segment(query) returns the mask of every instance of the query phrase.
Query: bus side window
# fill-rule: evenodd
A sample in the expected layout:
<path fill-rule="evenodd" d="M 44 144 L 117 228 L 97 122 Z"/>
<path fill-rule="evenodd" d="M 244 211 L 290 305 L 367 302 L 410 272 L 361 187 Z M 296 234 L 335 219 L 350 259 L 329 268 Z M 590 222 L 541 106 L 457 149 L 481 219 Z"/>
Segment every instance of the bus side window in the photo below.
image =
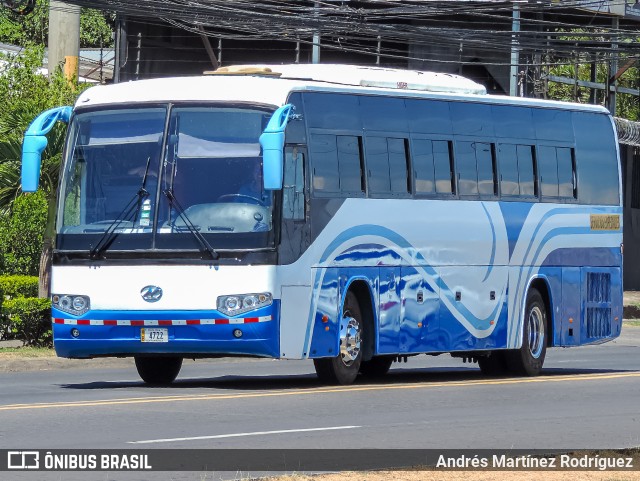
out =
<path fill-rule="evenodd" d="M 410 184 L 407 171 L 408 160 L 405 139 L 397 138 L 368 136 L 365 141 L 365 145 L 369 194 L 374 196 L 383 197 L 407 195 L 410 191 Z"/>
<path fill-rule="evenodd" d="M 453 170 L 452 142 L 444 140 L 435 140 L 419 138 L 412 139 L 412 156 L 415 191 L 416 195 L 453 194 L 455 183 L 453 177 Z"/>
<path fill-rule="evenodd" d="M 558 147 L 541 145 L 537 148 L 540 155 L 540 176 L 542 187 L 542 196 L 567 199 L 577 199 L 577 194 L 575 159 L 575 155 L 573 149 L 568 147 Z"/>
<path fill-rule="evenodd" d="M 550 146 L 538 145 L 538 155 L 541 190 L 541 194 L 542 198 L 549 197 L 557 198 L 559 194 L 558 185 L 558 165 L 556 155 L 556 148 Z"/>
<path fill-rule="evenodd" d="M 533 155 L 534 149 L 532 145 L 510 144 L 498 144 L 498 153 L 500 168 L 500 175 L 501 193 L 503 197 L 535 197 L 535 176 L 534 159 Z"/>
<path fill-rule="evenodd" d="M 304 158 L 302 153 L 295 147 L 291 148 L 290 147 L 285 150 L 284 176 L 283 197 L 283 218 L 294 220 L 305 220 L 304 176 Z"/>

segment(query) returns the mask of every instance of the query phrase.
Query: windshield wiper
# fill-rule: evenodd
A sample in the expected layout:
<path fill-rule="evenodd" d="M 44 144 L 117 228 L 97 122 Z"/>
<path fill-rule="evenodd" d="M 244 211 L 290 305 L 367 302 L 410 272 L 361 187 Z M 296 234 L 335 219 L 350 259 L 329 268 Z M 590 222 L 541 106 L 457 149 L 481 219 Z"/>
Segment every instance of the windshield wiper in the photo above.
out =
<path fill-rule="evenodd" d="M 109 248 L 117 236 L 116 231 L 120 225 L 128 219 L 135 210 L 133 219 L 134 223 L 141 208 L 142 203 L 145 198 L 149 196 L 149 193 L 146 189 L 146 185 L 149 169 L 151 156 L 147 160 L 145 171 L 140 189 L 137 192 L 111 224 L 107 228 L 103 233 L 98 242 L 90 251 L 90 257 L 94 259 L 105 250 Z"/>
<path fill-rule="evenodd" d="M 196 239 L 204 250 L 206 250 L 213 260 L 217 260 L 219 257 L 219 253 L 215 251 L 212 247 L 188 217 L 185 211 L 175 197 L 172 186 L 168 190 L 164 190 L 163 193 L 167 198 L 171 207 L 175 207 L 179 215 L 182 219 L 186 227 Z"/>

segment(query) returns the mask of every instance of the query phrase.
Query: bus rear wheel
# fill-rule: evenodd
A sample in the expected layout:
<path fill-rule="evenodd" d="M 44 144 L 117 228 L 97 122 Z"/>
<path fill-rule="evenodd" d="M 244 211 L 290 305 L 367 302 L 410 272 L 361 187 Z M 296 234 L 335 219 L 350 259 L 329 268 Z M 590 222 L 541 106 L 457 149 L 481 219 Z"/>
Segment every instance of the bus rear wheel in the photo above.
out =
<path fill-rule="evenodd" d="M 528 292 L 523 325 L 523 341 L 520 349 L 507 351 L 507 360 L 509 369 L 516 374 L 528 376 L 535 376 L 541 373 L 546 353 L 547 335 L 547 311 L 545 303 L 541 295 L 537 289 L 533 288 Z"/>
<path fill-rule="evenodd" d="M 508 366 L 504 351 L 492 351 L 487 355 L 478 357 L 478 364 L 482 374 L 484 375 L 493 377 L 506 375 L 508 371 Z"/>
<path fill-rule="evenodd" d="M 176 378 L 181 368 L 183 360 L 181 357 L 135 357 L 135 362 L 137 370 L 140 376 L 145 383 L 153 385 L 167 385 L 172 383 Z"/>
<path fill-rule="evenodd" d="M 358 301 L 354 293 L 349 291 L 346 296 L 343 308 L 342 317 L 340 321 L 340 343 L 338 356 L 331 358 L 314 359 L 314 366 L 319 379 L 324 383 L 347 385 L 353 383 L 360 370 L 362 361 L 363 333 L 364 326 Z"/>

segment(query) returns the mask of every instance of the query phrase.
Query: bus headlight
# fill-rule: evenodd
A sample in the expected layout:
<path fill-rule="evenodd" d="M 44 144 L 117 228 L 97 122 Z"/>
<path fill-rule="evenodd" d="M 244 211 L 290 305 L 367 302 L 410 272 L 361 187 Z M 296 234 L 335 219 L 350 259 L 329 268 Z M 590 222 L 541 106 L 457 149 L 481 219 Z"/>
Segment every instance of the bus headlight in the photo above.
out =
<path fill-rule="evenodd" d="M 217 309 L 226 315 L 233 316 L 259 308 L 267 306 L 272 304 L 272 297 L 271 293 L 254 293 L 248 294 L 223 296 L 217 297 Z"/>
<path fill-rule="evenodd" d="M 55 294 L 52 297 L 52 306 L 64 312 L 79 316 L 87 312 L 90 308 L 90 300 L 88 296 L 79 295 Z"/>

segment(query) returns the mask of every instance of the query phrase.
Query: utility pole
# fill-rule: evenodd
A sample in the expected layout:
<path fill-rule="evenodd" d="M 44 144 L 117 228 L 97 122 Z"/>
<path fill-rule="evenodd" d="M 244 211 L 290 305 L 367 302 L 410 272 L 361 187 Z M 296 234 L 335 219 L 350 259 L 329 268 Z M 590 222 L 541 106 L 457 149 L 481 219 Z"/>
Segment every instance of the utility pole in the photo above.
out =
<path fill-rule="evenodd" d="M 517 96 L 519 57 L 519 40 L 518 36 L 520 31 L 520 10 L 519 5 L 514 3 L 512 17 L 512 29 L 511 52 L 510 82 L 509 83 L 510 87 L 509 96 Z"/>
<path fill-rule="evenodd" d="M 78 66 L 80 30 L 80 7 L 55 0 L 51 0 L 50 4 L 49 15 L 48 56 L 48 71 L 51 76 L 57 67 L 62 66 L 65 77 L 69 80 L 74 77 L 78 77 Z"/>

